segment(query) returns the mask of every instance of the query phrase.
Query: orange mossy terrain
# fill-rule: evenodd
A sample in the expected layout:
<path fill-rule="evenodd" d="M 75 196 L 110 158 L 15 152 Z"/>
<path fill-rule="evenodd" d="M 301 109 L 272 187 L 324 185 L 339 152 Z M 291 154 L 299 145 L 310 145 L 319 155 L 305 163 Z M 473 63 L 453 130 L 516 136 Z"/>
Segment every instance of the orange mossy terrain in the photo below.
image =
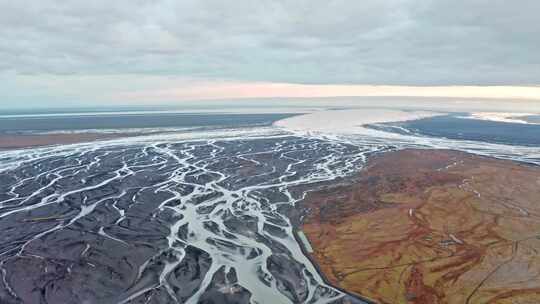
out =
<path fill-rule="evenodd" d="M 312 257 L 331 283 L 346 290 L 382 303 L 540 303 L 540 168 L 497 159 L 487 158 L 454 151 L 440 150 L 405 150 L 375 155 L 352 183 L 310 193 L 301 206 L 309 210 L 303 221 L 302 228 L 315 250 Z"/>

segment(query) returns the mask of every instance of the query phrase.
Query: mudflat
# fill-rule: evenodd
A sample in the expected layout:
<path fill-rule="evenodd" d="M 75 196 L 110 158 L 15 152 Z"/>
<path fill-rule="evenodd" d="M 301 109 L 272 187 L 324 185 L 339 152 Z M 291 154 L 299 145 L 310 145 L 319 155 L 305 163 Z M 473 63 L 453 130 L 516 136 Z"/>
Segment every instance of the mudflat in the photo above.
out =
<path fill-rule="evenodd" d="M 121 134 L 117 133 L 113 134 L 91 133 L 76 133 L 72 134 L 56 133 L 54 134 L 46 134 L 24 135 L 5 135 L 7 134 L 0 135 L 0 150 L 24 148 L 64 144 L 69 144 L 87 142 L 99 140 L 112 139 L 128 136 L 125 134 Z"/>
<path fill-rule="evenodd" d="M 363 170 L 349 182 L 311 193 L 299 206 L 307 212 L 301 225 L 314 250 L 310 255 L 331 283 L 349 292 L 369 298 L 381 303 L 535 303 L 540 297 L 540 168 L 519 163 L 446 150 L 405 150 L 374 155 Z"/>

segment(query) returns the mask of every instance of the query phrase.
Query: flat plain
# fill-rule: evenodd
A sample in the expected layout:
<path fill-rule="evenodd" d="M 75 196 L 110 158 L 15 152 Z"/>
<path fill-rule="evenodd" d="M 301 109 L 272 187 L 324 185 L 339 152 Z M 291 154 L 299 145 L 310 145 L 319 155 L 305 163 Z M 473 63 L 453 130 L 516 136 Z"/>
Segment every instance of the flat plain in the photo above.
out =
<path fill-rule="evenodd" d="M 304 220 L 302 228 L 314 248 L 312 257 L 330 282 L 350 292 L 367 297 L 381 303 L 532 303 L 540 297 L 540 168 L 519 163 L 446 150 L 403 150 L 375 155 L 352 182 L 321 191 L 311 193 L 301 205 L 309 211 Z"/>

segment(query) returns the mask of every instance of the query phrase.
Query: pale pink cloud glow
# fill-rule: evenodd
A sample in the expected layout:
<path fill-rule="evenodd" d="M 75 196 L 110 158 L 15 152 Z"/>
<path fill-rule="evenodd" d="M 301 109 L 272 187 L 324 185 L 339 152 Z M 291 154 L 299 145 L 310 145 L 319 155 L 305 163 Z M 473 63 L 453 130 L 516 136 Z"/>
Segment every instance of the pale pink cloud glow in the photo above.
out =
<path fill-rule="evenodd" d="M 283 97 L 300 98 L 366 96 L 380 96 L 395 97 L 399 96 L 422 97 L 478 98 L 509 99 L 525 99 L 540 100 L 540 87 L 536 86 L 410 86 L 370 85 L 314 85 L 279 83 L 252 83 L 230 82 L 220 83 L 203 82 L 199 83 L 180 84 L 176 87 L 130 91 L 114 94 L 114 98 L 128 99 L 136 101 L 195 100 L 258 98 L 276 98 Z"/>

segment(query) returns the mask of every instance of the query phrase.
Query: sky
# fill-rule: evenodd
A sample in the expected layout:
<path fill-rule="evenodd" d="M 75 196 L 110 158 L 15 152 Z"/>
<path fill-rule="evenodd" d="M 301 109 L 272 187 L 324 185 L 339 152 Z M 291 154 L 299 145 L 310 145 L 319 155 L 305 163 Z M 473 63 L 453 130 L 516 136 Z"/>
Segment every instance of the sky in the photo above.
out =
<path fill-rule="evenodd" d="M 212 0 L 95 0 L 91 1 L 47 0 L 0 0 L 0 108 L 94 105 L 166 104 L 190 101 L 235 98 L 284 97 L 369 96 L 482 97 L 497 99 L 540 99 L 540 0 L 364 0 L 360 1 L 312 0 L 250 0 L 234 1 Z"/>

